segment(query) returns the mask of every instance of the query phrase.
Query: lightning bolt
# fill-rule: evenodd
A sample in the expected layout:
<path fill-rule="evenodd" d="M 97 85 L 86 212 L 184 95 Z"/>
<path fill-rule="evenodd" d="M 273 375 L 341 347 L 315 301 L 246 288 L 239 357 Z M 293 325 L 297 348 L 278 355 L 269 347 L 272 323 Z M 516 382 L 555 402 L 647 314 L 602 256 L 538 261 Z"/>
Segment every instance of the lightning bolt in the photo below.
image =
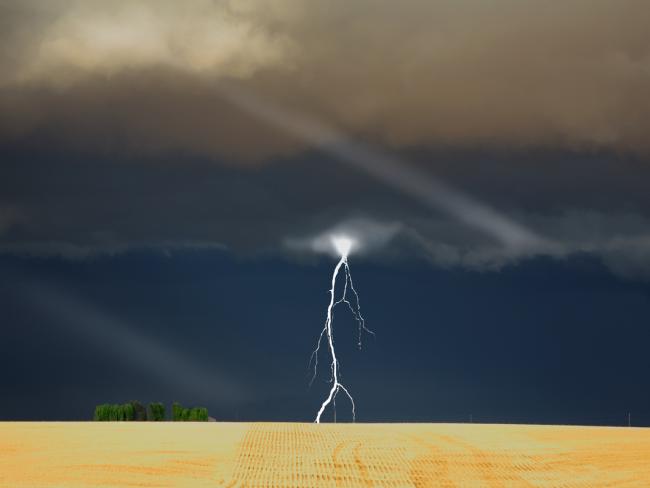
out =
<path fill-rule="evenodd" d="M 315 419 L 315 423 L 320 423 L 321 416 L 331 402 L 336 409 L 336 397 L 340 391 L 344 392 L 352 404 L 352 416 L 354 421 L 356 417 L 356 409 L 354 400 L 348 389 L 339 381 L 339 365 L 334 346 L 333 331 L 333 312 L 335 307 L 341 303 L 345 303 L 358 324 L 358 346 L 361 350 L 362 342 L 362 335 L 364 331 L 374 336 L 373 332 L 365 326 L 365 321 L 361 313 L 359 296 L 354 286 L 348 262 L 348 255 L 354 243 L 350 239 L 342 237 L 336 237 L 331 240 L 335 248 L 341 255 L 332 275 L 330 294 L 330 301 L 328 306 L 326 320 L 309 362 L 314 362 L 314 372 L 310 382 L 312 384 L 317 374 L 318 366 L 318 356 L 323 338 L 326 336 L 331 359 L 331 387 L 328 395 L 322 404 Z M 341 297 L 336 300 L 336 280 L 342 267 L 345 274 L 345 281 Z M 348 299 L 349 289 L 354 297 L 353 302 Z M 334 414 L 336 419 L 336 410 Z"/>

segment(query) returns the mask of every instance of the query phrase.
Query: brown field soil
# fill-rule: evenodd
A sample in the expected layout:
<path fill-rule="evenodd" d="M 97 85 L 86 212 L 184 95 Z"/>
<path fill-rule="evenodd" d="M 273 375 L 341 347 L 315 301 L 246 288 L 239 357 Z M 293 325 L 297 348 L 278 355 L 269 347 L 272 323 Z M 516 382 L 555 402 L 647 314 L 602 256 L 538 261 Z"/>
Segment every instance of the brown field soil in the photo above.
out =
<path fill-rule="evenodd" d="M 331 424 L 275 423 L 180 423 L 0 422 L 0 487 L 219 487 L 502 487 L 537 486 L 552 487 L 650 487 L 650 429 L 554 426 L 457 424 Z"/>

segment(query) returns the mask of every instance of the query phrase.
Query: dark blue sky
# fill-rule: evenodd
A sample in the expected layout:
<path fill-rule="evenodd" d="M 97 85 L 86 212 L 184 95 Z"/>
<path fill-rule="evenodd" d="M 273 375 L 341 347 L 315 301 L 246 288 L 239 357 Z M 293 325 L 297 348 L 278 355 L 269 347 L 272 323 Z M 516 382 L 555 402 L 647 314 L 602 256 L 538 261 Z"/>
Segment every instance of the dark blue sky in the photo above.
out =
<path fill-rule="evenodd" d="M 486 421 L 609 424 L 650 424 L 650 332 L 650 84 L 648 78 L 650 1 L 517 1 L 377 2 L 247 2 L 243 9 L 226 2 L 55 2 L 8 0 L 0 3 L 0 419 L 88 419 L 97 403 L 134 400 L 207 405 L 218 419 L 312 420 L 328 389 L 326 367 L 310 390 L 308 362 L 325 317 L 333 258 L 327 254 L 333 232 L 355 237 L 360 247 L 349 258 L 368 325 L 378 334 L 357 351 L 356 325 L 345 309 L 337 312 L 334 324 L 344 383 L 356 397 L 359 421 Z M 340 397 L 338 419 L 349 418 L 350 407 Z"/>
<path fill-rule="evenodd" d="M 89 419 L 95 403 L 138 400 L 205 404 L 216 418 L 227 420 L 312 420 L 327 390 L 325 366 L 309 390 L 308 359 L 325 317 L 333 259 L 306 264 L 275 258 L 241 259 L 221 251 L 174 252 L 170 255 L 144 250 L 80 261 L 51 258 L 2 257 L 0 279 L 3 339 L 0 345 L 0 387 L 3 392 L 0 413 L 2 419 Z M 368 325 L 376 332 L 376 339 L 365 337 L 363 350 L 356 350 L 356 327 L 346 309 L 336 309 L 335 336 L 344 382 L 356 398 L 359 421 L 467 421 L 495 422 L 623 424 L 629 411 L 636 425 L 650 425 L 650 396 L 647 345 L 650 341 L 650 287 L 645 283 L 620 280 L 592 258 L 578 255 L 564 262 L 541 258 L 496 272 L 442 271 L 416 259 L 397 265 L 352 258 L 350 263 Z M 164 356 L 137 358 L 124 342 L 135 336 L 175 354 L 170 365 Z M 206 374 L 208 386 L 214 378 L 214 390 L 183 388 L 185 370 L 174 371 L 178 363 L 189 364 Z M 349 405 L 339 396 L 338 419 L 349 419 Z M 69 307 L 82 324 L 71 320 L 65 309 Z M 109 327 L 108 335 L 96 330 Z M 147 347 L 137 353 L 147 357 Z"/>

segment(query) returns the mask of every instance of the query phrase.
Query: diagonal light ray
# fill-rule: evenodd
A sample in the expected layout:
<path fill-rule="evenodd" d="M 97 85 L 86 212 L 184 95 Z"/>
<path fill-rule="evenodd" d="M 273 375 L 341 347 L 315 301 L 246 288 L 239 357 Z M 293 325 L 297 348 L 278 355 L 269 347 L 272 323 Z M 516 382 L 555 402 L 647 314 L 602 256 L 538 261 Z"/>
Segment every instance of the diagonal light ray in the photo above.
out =
<path fill-rule="evenodd" d="M 451 187 L 441 180 L 410 165 L 405 161 L 347 137 L 344 133 L 313 118 L 278 106 L 247 91 L 241 87 L 228 83 L 222 83 L 219 87 L 224 98 L 234 105 L 270 125 L 277 127 L 318 147 L 325 152 L 354 167 L 364 171 L 373 177 L 396 189 L 401 191 L 431 208 L 445 213 L 469 226 L 490 236 L 502 245 L 523 253 L 551 249 L 556 245 L 481 202 Z"/>
<path fill-rule="evenodd" d="M 123 321 L 112 317 L 90 304 L 79 299 L 69 293 L 65 293 L 46 285 L 34 283 L 20 286 L 17 290 L 26 299 L 44 313 L 53 316 L 62 324 L 77 334 L 85 336 L 97 347 L 102 349 L 128 363 L 164 384 L 169 385 L 174 391 L 190 395 L 200 401 L 210 400 L 217 405 L 230 406 L 237 404 L 246 399 L 248 395 L 240 385 L 212 369 L 207 370 L 192 359 L 167 346 L 156 339 L 142 333 Z"/>

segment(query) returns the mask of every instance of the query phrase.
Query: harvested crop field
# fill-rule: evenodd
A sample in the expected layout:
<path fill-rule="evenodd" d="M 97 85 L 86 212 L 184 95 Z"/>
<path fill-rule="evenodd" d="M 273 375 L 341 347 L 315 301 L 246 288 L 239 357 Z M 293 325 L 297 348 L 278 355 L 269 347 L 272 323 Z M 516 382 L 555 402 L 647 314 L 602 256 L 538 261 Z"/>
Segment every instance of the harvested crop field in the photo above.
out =
<path fill-rule="evenodd" d="M 275 423 L 167 423 L 18 422 L 0 424 L 0 487 L 92 487 L 96 486 L 181 487 L 247 486 L 254 487 L 436 487 L 503 487 L 536 486 L 561 487 L 650 486 L 650 429 L 640 428 L 460 424 L 331 424 Z"/>

